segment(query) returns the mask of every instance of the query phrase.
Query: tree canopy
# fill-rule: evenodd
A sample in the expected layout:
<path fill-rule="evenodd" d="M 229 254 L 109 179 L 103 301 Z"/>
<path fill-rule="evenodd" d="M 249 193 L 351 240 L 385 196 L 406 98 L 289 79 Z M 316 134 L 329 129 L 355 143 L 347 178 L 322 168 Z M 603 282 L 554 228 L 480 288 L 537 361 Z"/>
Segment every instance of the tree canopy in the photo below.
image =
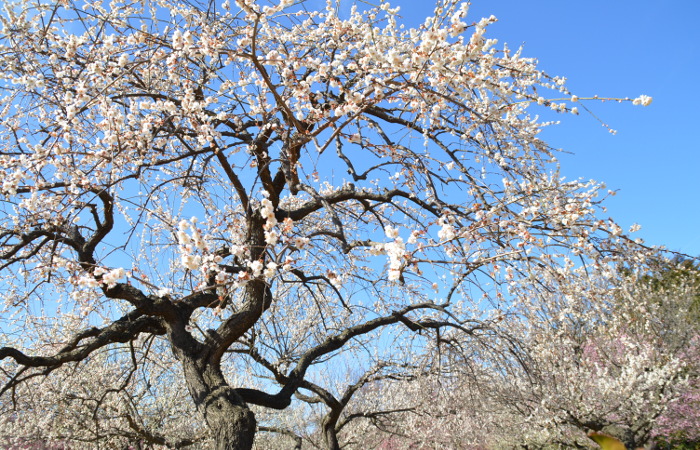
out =
<path fill-rule="evenodd" d="M 535 299 L 554 291 L 598 301 L 621 265 L 644 265 L 650 253 L 600 213 L 601 186 L 592 181 L 566 180 L 557 171 L 555 151 L 537 136 L 547 124 L 537 114 L 577 113 L 581 100 L 566 89 L 565 79 L 546 75 L 531 60 L 485 36 L 495 17 L 467 20 L 468 2 L 444 0 L 418 29 L 403 28 L 398 9 L 386 3 L 341 14 L 333 3 L 316 12 L 310 2 L 237 0 L 234 5 L 163 0 L 8 2 L 1 18 L 0 211 L 2 411 L 8 424 L 18 420 L 12 406 L 22 385 L 44 375 L 103 379 L 115 387 L 92 404 L 94 422 L 77 440 L 92 442 L 125 439 L 175 446 L 210 440 L 219 448 L 251 448 L 257 430 L 275 431 L 274 423 L 259 422 L 267 410 L 284 410 L 298 397 L 313 395 L 339 414 L 329 416 L 325 445 L 337 449 L 340 413 L 347 402 L 323 387 L 325 375 L 355 363 L 362 382 L 440 372 L 443 345 L 460 340 L 489 358 L 509 351 L 512 339 L 498 327 L 516 291 L 526 286 Z M 163 392 L 186 384 L 191 407 L 204 418 L 205 430 L 177 399 L 188 428 L 173 431 L 162 406 L 159 420 L 138 410 L 157 404 L 150 377 L 160 377 Z M 85 426 L 70 432 L 36 432 L 44 440 L 69 440 Z M 632 102 L 646 106 L 652 99 L 642 95 Z"/>

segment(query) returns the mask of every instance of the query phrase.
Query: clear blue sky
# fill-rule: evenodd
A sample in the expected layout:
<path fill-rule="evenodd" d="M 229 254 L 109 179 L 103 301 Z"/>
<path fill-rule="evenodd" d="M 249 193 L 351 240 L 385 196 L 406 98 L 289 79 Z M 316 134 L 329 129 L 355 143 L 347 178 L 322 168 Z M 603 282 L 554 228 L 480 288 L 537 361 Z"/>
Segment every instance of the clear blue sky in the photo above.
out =
<path fill-rule="evenodd" d="M 594 119 L 584 114 L 578 117 L 561 115 L 563 123 L 546 131 L 544 137 L 552 145 L 575 154 L 562 156 L 562 174 L 568 178 L 581 177 L 605 182 L 610 189 L 620 190 L 607 203 L 609 215 L 626 227 L 638 222 L 643 228 L 636 235 L 648 243 L 695 255 L 700 255 L 700 138 L 696 135 L 700 127 L 700 115 L 695 90 L 700 84 L 700 0 L 598 0 L 578 1 L 554 0 L 473 0 L 468 21 L 475 21 L 493 14 L 500 20 L 487 30 L 487 37 L 499 39 L 499 45 L 506 41 L 512 49 L 524 44 L 524 55 L 538 58 L 542 68 L 552 75 L 567 76 L 570 90 L 580 96 L 635 97 L 646 93 L 654 98 L 652 105 L 646 108 L 623 104 L 587 104 L 594 113 L 619 133 L 613 136 Z M 400 7 L 406 24 L 415 26 L 432 13 L 434 3 L 430 0 L 392 0 L 391 5 Z"/>

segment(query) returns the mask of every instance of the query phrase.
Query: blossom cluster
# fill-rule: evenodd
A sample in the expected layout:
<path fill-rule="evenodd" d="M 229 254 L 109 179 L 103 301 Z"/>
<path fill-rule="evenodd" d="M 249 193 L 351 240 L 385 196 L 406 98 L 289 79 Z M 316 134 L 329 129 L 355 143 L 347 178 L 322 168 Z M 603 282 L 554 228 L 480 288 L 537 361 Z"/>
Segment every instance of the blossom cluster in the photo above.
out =
<path fill-rule="evenodd" d="M 125 277 L 131 276 L 131 274 L 123 268 L 108 269 L 104 267 L 98 266 L 93 269 L 91 274 L 84 274 L 78 277 L 76 284 L 78 286 L 88 288 L 99 288 L 103 286 L 109 289 L 115 287 L 119 280 Z"/>
<path fill-rule="evenodd" d="M 273 246 L 276 244 L 279 238 L 279 233 L 274 229 L 277 224 L 277 221 L 274 212 L 274 208 L 272 203 L 269 199 L 269 194 L 267 191 L 263 191 L 263 199 L 261 200 L 260 213 L 265 220 L 264 228 L 265 234 L 265 240 L 268 245 Z"/>

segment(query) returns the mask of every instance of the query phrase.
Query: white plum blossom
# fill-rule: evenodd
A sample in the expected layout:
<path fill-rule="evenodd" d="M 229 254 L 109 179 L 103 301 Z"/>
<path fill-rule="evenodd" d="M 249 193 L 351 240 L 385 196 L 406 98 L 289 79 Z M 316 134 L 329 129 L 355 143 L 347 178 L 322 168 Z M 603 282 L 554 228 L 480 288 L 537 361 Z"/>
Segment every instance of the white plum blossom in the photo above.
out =
<path fill-rule="evenodd" d="M 310 243 L 310 238 L 298 236 L 294 238 L 294 245 L 297 249 L 301 249 L 300 250 L 304 248 Z"/>
<path fill-rule="evenodd" d="M 77 281 L 77 285 L 80 286 L 88 288 L 96 288 L 100 287 L 100 283 L 96 280 L 94 276 L 86 275 L 81 275 Z"/>
<path fill-rule="evenodd" d="M 441 229 L 438 232 L 438 236 L 441 241 L 448 241 L 454 239 L 456 236 L 456 231 L 453 225 L 452 225 L 447 217 L 442 217 L 438 220 L 438 224 L 441 225 Z"/>
<path fill-rule="evenodd" d="M 385 236 L 391 239 L 395 239 L 399 237 L 399 231 L 397 227 L 396 227 L 389 226 L 385 227 Z"/>
<path fill-rule="evenodd" d="M 264 198 L 260 201 L 260 214 L 265 220 L 264 228 L 269 234 L 266 233 L 266 237 L 268 240 L 268 244 L 273 245 L 277 242 L 277 235 L 271 230 L 278 224 L 274 211 L 274 207 L 272 203 L 269 199 L 269 194 L 267 191 L 263 191 Z"/>
<path fill-rule="evenodd" d="M 279 233 L 275 230 L 268 230 L 266 231 L 265 232 L 265 242 L 269 245 L 273 246 L 276 245 L 279 239 Z"/>
<path fill-rule="evenodd" d="M 124 268 L 117 268 L 109 271 L 102 276 L 102 282 L 109 288 L 116 286 L 117 282 L 121 279 L 128 275 Z"/>
<path fill-rule="evenodd" d="M 168 288 L 161 288 L 156 291 L 156 295 L 160 297 L 163 297 L 168 296 L 172 294 L 172 289 Z"/>
<path fill-rule="evenodd" d="M 385 250 L 385 244 L 381 243 L 374 243 L 369 249 L 369 254 L 370 254 L 374 256 L 378 256 L 383 254 Z"/>
<path fill-rule="evenodd" d="M 634 99 L 633 102 L 634 105 L 647 106 L 649 106 L 652 102 L 653 98 L 649 96 L 645 95 L 640 95 L 640 96 Z"/>
<path fill-rule="evenodd" d="M 609 226 L 609 231 L 612 236 L 620 236 L 622 233 L 622 229 L 618 224 L 614 223 L 610 223 Z"/>
<path fill-rule="evenodd" d="M 109 289 L 115 287 L 118 281 L 131 274 L 123 268 L 108 269 L 101 266 L 99 266 L 94 268 L 91 275 L 81 275 L 78 280 L 77 285 L 90 288 L 96 288 L 103 285 Z"/>
<path fill-rule="evenodd" d="M 278 265 L 274 262 L 268 262 L 265 267 L 263 274 L 265 278 L 270 278 L 274 277 L 277 271 Z"/>
<path fill-rule="evenodd" d="M 260 276 L 262 272 L 264 267 L 263 263 L 259 260 L 257 260 L 249 262 L 248 266 L 251 270 L 252 274 L 255 278 Z"/>
<path fill-rule="evenodd" d="M 230 247 L 230 250 L 231 254 L 240 259 L 244 258 L 246 254 L 246 247 L 242 245 L 239 245 L 235 244 Z"/>
<path fill-rule="evenodd" d="M 201 268 L 202 260 L 201 256 L 197 255 L 189 254 L 183 254 L 181 257 L 181 265 L 190 270 L 198 270 Z"/>
<path fill-rule="evenodd" d="M 397 237 L 393 242 L 385 243 L 383 248 L 387 255 L 389 260 L 389 268 L 388 279 L 391 281 L 396 281 L 400 279 L 402 268 L 406 260 L 406 256 L 407 254 L 405 244 L 400 237 Z"/>

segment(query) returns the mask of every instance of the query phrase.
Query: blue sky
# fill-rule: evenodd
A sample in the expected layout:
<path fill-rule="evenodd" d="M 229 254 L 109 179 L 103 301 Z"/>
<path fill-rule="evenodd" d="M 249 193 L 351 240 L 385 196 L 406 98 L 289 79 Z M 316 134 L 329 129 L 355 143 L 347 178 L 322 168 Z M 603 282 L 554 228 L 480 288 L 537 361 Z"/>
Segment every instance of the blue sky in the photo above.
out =
<path fill-rule="evenodd" d="M 577 117 L 561 115 L 562 124 L 547 130 L 543 136 L 552 145 L 575 154 L 562 156 L 562 174 L 568 178 L 581 177 L 605 182 L 609 189 L 618 190 L 618 195 L 607 200 L 608 214 L 625 227 L 639 222 L 643 229 L 635 235 L 654 245 L 664 245 L 670 249 L 700 257 L 700 140 L 695 133 L 700 126 L 700 116 L 693 91 L 700 81 L 700 3 L 696 0 L 668 0 L 663 2 L 643 0 L 590 0 L 586 2 L 558 0 L 474 0 L 470 9 L 469 22 L 494 14 L 500 20 L 488 29 L 487 37 L 499 39 L 499 46 L 506 41 L 512 49 L 524 44 L 524 56 L 538 58 L 542 68 L 552 75 L 567 76 L 569 89 L 581 97 L 596 95 L 603 97 L 635 97 L 643 93 L 654 98 L 652 105 L 646 108 L 618 103 L 588 103 L 588 107 L 601 119 L 619 132 L 613 136 L 593 118 L 584 114 Z M 427 0 L 392 0 L 391 5 L 399 5 L 406 24 L 415 26 L 432 13 L 434 2 Z"/>

